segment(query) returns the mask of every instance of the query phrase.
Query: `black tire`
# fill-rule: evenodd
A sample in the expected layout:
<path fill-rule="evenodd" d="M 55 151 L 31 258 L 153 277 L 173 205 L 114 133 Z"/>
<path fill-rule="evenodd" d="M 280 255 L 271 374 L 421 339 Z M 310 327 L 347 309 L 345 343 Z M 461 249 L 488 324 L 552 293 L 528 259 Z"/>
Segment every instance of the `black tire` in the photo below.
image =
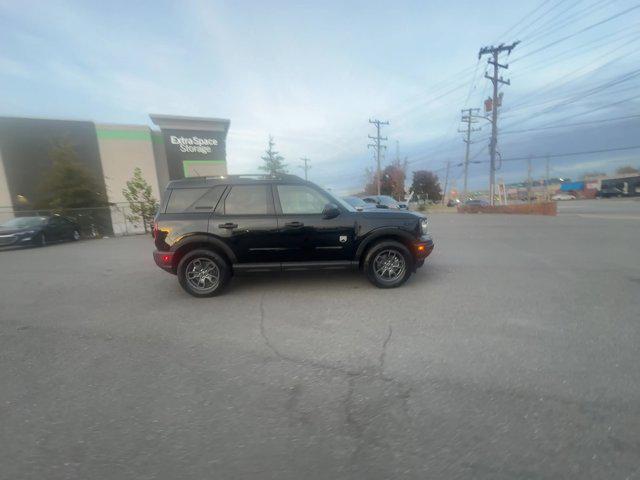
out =
<path fill-rule="evenodd" d="M 73 241 L 77 241 L 80 240 L 80 234 L 79 230 L 75 229 L 72 232 L 71 236 L 71 240 Z"/>
<path fill-rule="evenodd" d="M 391 240 L 383 240 L 373 245 L 367 252 L 364 262 L 364 270 L 370 282 L 378 288 L 395 288 L 400 286 L 406 282 L 413 272 L 413 258 L 410 252 L 406 246 L 399 242 Z M 386 279 L 384 272 L 389 273 Z"/>
<path fill-rule="evenodd" d="M 44 232 L 42 232 L 39 236 L 36 241 L 37 246 L 39 246 L 43 247 L 47 245 L 47 242 L 46 237 Z"/>
<path fill-rule="evenodd" d="M 177 274 L 179 282 L 182 287 L 186 292 L 195 297 L 211 297 L 220 294 L 228 284 L 230 276 L 230 267 L 223 257 L 217 253 L 210 250 L 198 249 L 187 253 L 180 261 L 177 268 Z"/>

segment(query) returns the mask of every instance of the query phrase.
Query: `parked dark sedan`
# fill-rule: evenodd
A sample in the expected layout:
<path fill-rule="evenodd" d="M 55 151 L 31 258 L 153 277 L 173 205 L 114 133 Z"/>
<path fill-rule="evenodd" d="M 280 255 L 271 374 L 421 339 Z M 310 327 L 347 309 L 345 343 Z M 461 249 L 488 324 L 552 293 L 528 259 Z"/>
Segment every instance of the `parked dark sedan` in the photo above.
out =
<path fill-rule="evenodd" d="M 373 196 L 362 197 L 363 201 L 374 205 L 378 208 L 397 209 L 407 209 L 407 206 L 405 202 L 403 207 L 401 204 L 391 197 L 386 195 L 371 195 Z"/>
<path fill-rule="evenodd" d="M 0 247 L 9 246 L 37 245 L 42 246 L 52 242 L 71 240 L 75 241 L 80 239 L 80 228 L 76 223 L 65 217 L 58 215 L 48 216 L 17 217 L 6 222 L 0 225 Z"/>
<path fill-rule="evenodd" d="M 483 199 L 470 199 L 465 202 L 465 205 L 470 206 L 479 206 L 483 207 L 491 205 L 489 203 L 489 202 Z"/>
<path fill-rule="evenodd" d="M 341 198 L 358 211 L 370 210 L 374 210 L 377 208 L 375 204 L 365 202 L 362 198 L 355 196 L 346 196 Z"/>

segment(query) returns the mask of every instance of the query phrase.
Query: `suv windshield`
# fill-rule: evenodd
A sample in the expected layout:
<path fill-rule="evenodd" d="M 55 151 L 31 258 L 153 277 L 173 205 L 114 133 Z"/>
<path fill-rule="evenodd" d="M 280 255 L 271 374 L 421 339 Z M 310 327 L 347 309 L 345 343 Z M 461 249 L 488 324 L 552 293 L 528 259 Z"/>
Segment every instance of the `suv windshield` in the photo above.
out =
<path fill-rule="evenodd" d="M 324 189 L 322 189 L 323 193 L 324 193 L 332 199 L 335 203 L 340 205 L 350 212 L 356 212 L 357 210 L 351 205 L 346 201 L 339 197 L 332 195 L 331 193 Z"/>

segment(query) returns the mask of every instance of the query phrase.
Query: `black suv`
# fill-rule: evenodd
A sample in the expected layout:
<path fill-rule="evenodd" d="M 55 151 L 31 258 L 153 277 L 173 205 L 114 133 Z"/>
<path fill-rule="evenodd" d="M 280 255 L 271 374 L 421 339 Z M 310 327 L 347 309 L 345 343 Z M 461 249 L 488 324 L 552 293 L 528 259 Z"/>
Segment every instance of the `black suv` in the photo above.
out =
<path fill-rule="evenodd" d="M 170 182 L 154 224 L 155 253 L 154 260 L 159 267 L 178 276 L 181 285 L 189 294 L 200 297 L 217 295 L 225 286 L 234 272 L 360 267 L 373 284 L 384 289 L 402 285 L 433 250 L 434 244 L 427 231 L 427 218 L 413 212 L 393 210 L 360 211 L 312 183 L 291 175 L 268 176 L 238 175 L 232 176 L 190 178 Z"/>

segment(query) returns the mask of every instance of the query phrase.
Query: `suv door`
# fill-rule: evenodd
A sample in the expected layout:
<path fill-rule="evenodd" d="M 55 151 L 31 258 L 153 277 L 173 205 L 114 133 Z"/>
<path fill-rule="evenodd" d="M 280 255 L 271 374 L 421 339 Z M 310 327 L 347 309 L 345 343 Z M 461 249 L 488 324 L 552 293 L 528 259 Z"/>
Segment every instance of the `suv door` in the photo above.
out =
<path fill-rule="evenodd" d="M 260 184 L 249 184 L 231 185 L 222 201 L 218 205 L 209 222 L 209 231 L 225 241 L 234 252 L 239 263 L 277 263 L 281 261 L 281 250 L 276 243 L 278 231 L 274 208 L 271 185 L 267 183 Z"/>
<path fill-rule="evenodd" d="M 340 205 L 337 205 L 341 213 L 336 217 L 329 219 L 323 218 L 322 211 L 327 203 L 337 203 L 320 190 L 304 184 L 275 184 L 274 191 L 281 245 L 286 249 L 285 261 L 301 262 L 316 261 L 351 261 L 354 255 L 355 216 Z"/>

